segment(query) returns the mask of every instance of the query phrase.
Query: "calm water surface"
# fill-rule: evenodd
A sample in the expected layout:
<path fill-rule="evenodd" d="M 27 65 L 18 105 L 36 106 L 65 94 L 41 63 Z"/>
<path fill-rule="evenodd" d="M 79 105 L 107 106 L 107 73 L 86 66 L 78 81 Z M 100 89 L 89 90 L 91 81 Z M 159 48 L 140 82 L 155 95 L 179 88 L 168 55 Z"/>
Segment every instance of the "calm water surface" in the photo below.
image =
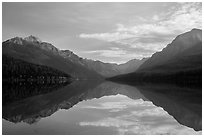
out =
<path fill-rule="evenodd" d="M 200 95 L 200 91 L 196 91 L 195 89 L 186 89 L 177 87 L 145 85 L 137 87 L 109 82 L 100 83 L 83 81 L 85 82 L 75 82 L 71 84 L 52 92 L 27 98 L 9 103 L 3 106 L 3 124 L 2 128 L 3 134 L 202 134 L 202 100 Z"/>

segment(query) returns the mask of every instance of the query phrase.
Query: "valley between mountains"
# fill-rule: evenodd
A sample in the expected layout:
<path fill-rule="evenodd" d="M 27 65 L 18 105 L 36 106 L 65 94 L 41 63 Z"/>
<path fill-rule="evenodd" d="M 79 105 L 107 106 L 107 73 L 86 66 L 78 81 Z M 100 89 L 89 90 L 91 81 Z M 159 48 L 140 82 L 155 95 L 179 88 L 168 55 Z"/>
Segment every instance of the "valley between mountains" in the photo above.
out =
<path fill-rule="evenodd" d="M 106 79 L 114 81 L 125 82 L 165 82 L 169 83 L 173 82 L 179 84 L 184 84 L 201 85 L 202 81 L 202 30 L 196 29 L 192 29 L 191 31 L 178 35 L 172 42 L 165 47 L 162 51 L 154 53 L 151 57 L 147 58 L 140 59 L 133 59 L 123 64 L 105 63 L 97 60 L 97 61 L 80 57 L 69 50 L 60 50 L 50 43 L 44 42 L 32 35 L 25 38 L 16 37 L 5 41 L 2 44 L 2 57 L 3 62 L 2 66 L 3 72 L 3 79 L 7 79 L 12 77 L 12 79 L 16 79 L 24 77 L 25 80 L 31 77 L 36 77 L 45 76 L 43 77 L 52 76 L 55 80 L 55 76 L 59 76 L 65 80 L 85 80 Z"/>

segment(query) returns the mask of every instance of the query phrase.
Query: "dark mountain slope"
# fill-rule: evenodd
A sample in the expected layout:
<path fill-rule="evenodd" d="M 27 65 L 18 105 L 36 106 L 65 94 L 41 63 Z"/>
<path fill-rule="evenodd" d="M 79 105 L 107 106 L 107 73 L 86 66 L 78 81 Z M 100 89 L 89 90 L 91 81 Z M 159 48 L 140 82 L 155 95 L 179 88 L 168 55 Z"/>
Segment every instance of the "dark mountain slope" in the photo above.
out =
<path fill-rule="evenodd" d="M 110 77 L 122 74 L 133 72 L 137 70 L 142 63 L 146 61 L 146 59 L 139 60 L 135 59 L 129 61 L 129 62 L 123 64 L 117 65 L 119 64 L 105 63 L 100 61 L 96 61 L 88 59 L 84 59 L 78 56 L 71 51 L 67 50 L 60 50 L 51 44 L 46 42 L 43 42 L 37 38 L 31 35 L 31 36 L 24 38 L 16 37 L 3 42 L 3 53 L 15 58 L 21 59 L 30 62 L 37 64 L 46 65 L 60 70 L 72 75 L 74 77 L 80 78 L 83 79 L 89 79 L 101 77 L 100 74 L 104 77 Z"/>
<path fill-rule="evenodd" d="M 201 86 L 202 80 L 202 41 L 201 36 L 202 38 L 202 34 L 201 30 L 193 29 L 192 31 L 179 35 L 175 40 L 160 52 L 158 52 L 152 55 L 152 57 L 142 64 L 136 72 L 123 75 L 115 76 L 117 77 L 110 78 L 110 80 L 122 81 L 141 82 L 152 82 L 173 83 L 185 85 L 190 85 Z"/>
<path fill-rule="evenodd" d="M 122 74 L 125 74 L 130 73 L 136 71 L 139 67 L 141 65 L 148 59 L 146 58 L 144 58 L 140 60 L 138 59 L 134 59 L 122 64 L 117 65 L 119 64 L 110 63 L 106 63 L 99 61 L 95 61 L 86 59 L 82 60 L 82 63 L 88 68 L 94 70 L 105 77 L 110 77 Z"/>
<path fill-rule="evenodd" d="M 142 63 L 146 61 L 147 59 L 145 58 L 141 60 L 134 59 L 122 64 L 109 63 L 105 63 L 97 60 L 98 61 L 96 61 L 89 59 L 84 59 L 78 56 L 72 52 L 68 50 L 61 50 L 60 55 L 67 59 L 73 61 L 71 62 L 76 62 L 81 65 L 87 68 L 88 69 L 96 71 L 96 72 L 105 77 L 110 77 L 115 76 L 120 74 L 124 74 L 136 71 Z"/>
<path fill-rule="evenodd" d="M 22 79 L 26 80 L 26 79 L 30 78 L 34 79 L 35 78 L 44 76 L 45 77 L 64 77 L 70 79 L 71 77 L 71 76 L 63 72 L 56 69 L 54 69 L 50 67 L 39 65 L 34 64 L 32 63 L 26 62 L 22 60 L 13 58 L 3 54 L 2 57 L 2 72 L 3 80 L 5 80 L 13 78 Z"/>
<path fill-rule="evenodd" d="M 198 44 L 185 50 L 179 54 L 178 54 L 174 56 L 170 59 L 165 62 L 161 63 L 163 64 L 153 66 L 146 68 L 138 70 L 138 72 L 147 72 L 167 73 L 180 71 L 196 69 L 202 69 L 202 43 L 198 43 Z"/>
<path fill-rule="evenodd" d="M 160 52 L 158 52 L 152 55 L 153 56 L 146 61 L 146 62 L 141 65 L 137 71 L 151 71 L 152 67 L 160 66 L 161 65 L 168 64 L 169 61 L 172 62 L 172 60 L 177 60 L 177 58 L 182 58 L 182 56 L 188 56 L 198 54 L 202 54 L 202 50 L 199 49 L 202 49 L 202 31 L 198 29 L 194 29 L 190 31 L 185 33 L 178 36 L 169 44 Z M 182 61 L 184 60 L 180 60 Z M 179 62 L 181 63 L 183 62 Z"/>
<path fill-rule="evenodd" d="M 21 59 L 28 62 L 36 64 L 48 66 L 59 70 L 71 75 L 72 76 L 76 78 L 83 79 L 94 79 L 103 78 L 99 74 L 92 70 L 90 70 L 76 62 L 73 62 L 61 56 L 61 52 L 51 44 L 43 42 L 38 41 L 37 42 L 35 37 L 31 36 L 29 37 L 31 38 L 24 38 L 26 39 L 19 38 L 17 37 L 3 42 L 2 52 L 6 55 L 14 58 Z"/>
<path fill-rule="evenodd" d="M 2 91 L 2 103 L 4 104 L 14 102 L 14 101 L 33 96 L 41 94 L 44 94 L 52 91 L 51 88 L 55 89 L 62 86 L 66 85 L 72 82 L 72 80 L 71 76 L 65 73 L 47 66 L 38 65 L 31 63 L 26 62 L 19 59 L 17 59 L 10 57 L 6 55 L 2 55 L 2 86 L 3 84 Z M 36 90 L 32 87 L 36 86 L 40 88 L 42 90 Z M 45 90 L 45 87 L 48 87 L 48 90 Z M 22 90 L 26 88 L 26 90 Z M 20 90 L 17 89 L 20 88 Z"/>

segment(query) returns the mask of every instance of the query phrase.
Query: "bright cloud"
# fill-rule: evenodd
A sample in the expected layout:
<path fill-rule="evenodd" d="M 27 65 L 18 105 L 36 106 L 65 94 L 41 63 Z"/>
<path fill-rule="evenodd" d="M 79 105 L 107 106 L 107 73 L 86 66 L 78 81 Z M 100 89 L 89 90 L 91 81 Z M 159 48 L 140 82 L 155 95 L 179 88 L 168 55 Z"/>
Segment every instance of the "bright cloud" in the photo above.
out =
<path fill-rule="evenodd" d="M 189 135 L 196 134 L 201 134 L 201 132 L 196 132 L 192 129 L 188 128 L 186 128 L 183 126 L 176 125 L 172 124 L 172 125 L 170 124 L 158 126 L 154 125 L 154 122 L 143 122 L 137 119 L 131 120 L 129 119 L 130 115 L 122 115 L 124 116 L 114 117 L 116 118 L 110 117 L 98 121 L 92 122 L 80 122 L 79 125 L 82 126 L 89 126 L 102 127 L 117 128 L 118 134 L 131 134 L 144 135 L 144 134 L 148 135 L 167 134 L 173 134 L 171 135 L 178 134 L 182 135 L 191 134 Z M 168 120 L 170 121 L 168 117 L 166 117 L 168 122 Z"/>
<path fill-rule="evenodd" d="M 154 15 L 152 19 L 155 21 L 158 21 L 159 19 L 158 15 Z"/>
<path fill-rule="evenodd" d="M 168 44 L 168 42 L 155 42 L 151 43 L 145 42 L 138 42 L 140 41 L 136 42 L 132 42 L 125 40 L 120 40 L 122 41 L 118 41 L 114 43 L 125 45 L 131 47 L 129 48 L 134 48 L 141 49 L 146 52 L 143 52 L 147 54 L 145 55 L 151 55 L 152 53 L 153 52 L 160 51 L 165 47 L 163 46 Z"/>
<path fill-rule="evenodd" d="M 84 33 L 79 35 L 80 38 L 84 38 L 89 39 L 89 38 L 94 39 L 110 42 L 114 42 L 119 44 L 123 44 L 127 48 L 133 49 L 136 48 L 140 49 L 151 50 L 151 52 L 146 54 L 140 53 L 128 54 L 123 50 L 104 50 L 92 51 L 89 53 L 98 53 L 102 56 L 111 57 L 116 57 L 125 56 L 139 58 L 147 57 L 151 55 L 155 52 L 161 50 L 169 43 L 178 35 L 187 31 L 189 31 L 194 28 L 202 28 L 202 13 L 201 8 L 202 10 L 201 3 L 178 3 L 165 12 L 160 13 L 153 15 L 147 23 L 148 18 L 141 17 L 144 23 L 137 24 L 133 25 L 120 23 L 116 24 L 116 29 L 111 32 L 101 33 L 88 34 Z M 153 40 L 148 42 L 142 41 L 144 38 Z"/>
<path fill-rule="evenodd" d="M 144 101 L 141 99 L 133 100 L 123 95 L 115 95 L 117 96 L 113 96 L 103 97 L 97 100 L 99 101 L 87 106 L 83 106 L 82 108 L 89 109 L 93 109 L 97 112 L 96 108 L 100 110 L 100 114 L 102 115 L 106 114 L 107 111 L 112 112 L 113 112 L 106 117 L 95 121 L 85 121 L 79 122 L 80 127 L 81 126 L 107 127 L 115 130 L 120 134 L 145 134 L 149 135 L 158 134 L 201 134 L 201 132 L 197 132 L 192 129 L 179 124 L 176 120 L 160 107 L 156 107 L 152 102 L 148 101 Z"/>
<path fill-rule="evenodd" d="M 85 53 L 90 53 L 95 54 L 93 53 L 100 55 L 98 56 L 111 57 L 120 57 L 124 55 L 126 55 L 127 51 L 117 48 L 113 48 L 111 47 L 110 49 L 104 50 L 97 50 L 89 51 L 85 51 Z"/>
<path fill-rule="evenodd" d="M 92 55 L 98 56 L 110 58 L 121 58 L 121 60 L 125 59 L 126 60 L 128 59 L 129 60 L 133 58 L 143 58 L 147 57 L 151 55 L 151 52 L 141 51 L 135 52 L 127 51 L 127 50 L 115 47 L 111 47 L 105 50 L 97 50 L 85 51 L 82 53 L 94 54 Z M 137 54 L 138 53 L 140 54 Z"/>
<path fill-rule="evenodd" d="M 128 38 L 135 37 L 135 35 L 129 34 L 126 32 L 122 33 L 118 32 L 113 32 L 115 33 L 103 33 L 89 34 L 83 34 L 83 33 L 78 36 L 81 38 L 92 38 L 100 40 L 109 41 L 107 42 L 116 41 L 122 39 Z"/>
<path fill-rule="evenodd" d="M 171 11 L 168 12 L 164 14 L 164 13 L 158 15 L 154 15 L 151 19 L 158 22 L 154 23 L 148 23 L 132 26 L 125 25 L 121 24 L 116 24 L 117 28 L 115 32 L 105 33 L 85 34 L 80 34 L 81 39 L 82 38 L 93 38 L 101 40 L 110 41 L 114 41 L 122 39 L 137 37 L 143 37 L 141 36 L 151 35 L 156 33 L 166 35 L 175 34 L 173 35 L 178 35 L 178 32 L 183 33 L 183 32 L 191 30 L 193 28 L 201 28 L 202 20 L 201 3 L 178 3 L 177 8 L 178 6 L 177 10 Z"/>
<path fill-rule="evenodd" d="M 43 41 L 47 41 L 60 49 L 67 49 L 72 51 L 81 57 L 106 62 L 124 63 L 134 58 L 140 59 L 144 57 L 148 57 L 160 50 L 173 40 L 179 34 L 190 30 L 193 28 L 201 28 L 202 21 L 202 3 L 196 3 L 156 2 L 136 2 L 132 3 L 126 2 L 120 2 L 100 3 L 96 2 L 82 3 L 76 3 L 47 3 L 43 4 L 39 3 L 3 3 L 2 8 L 2 37 L 3 41 L 17 36 L 21 37 L 25 37 L 31 34 L 40 37 Z M 112 49 L 110 47 L 117 47 L 121 50 Z"/>
<path fill-rule="evenodd" d="M 111 112 L 116 112 L 121 111 L 128 108 L 137 106 L 144 107 L 153 106 L 152 102 L 147 101 L 143 101 L 142 99 L 135 100 L 133 103 L 133 100 L 127 99 L 129 98 L 123 95 L 117 95 L 115 96 L 109 96 L 104 98 L 110 98 L 114 99 L 115 97 L 120 98 L 121 98 L 119 102 L 117 101 L 112 102 L 108 101 L 103 103 L 98 104 L 100 105 L 94 106 L 84 106 L 81 108 L 91 109 L 108 110 Z M 149 110 L 152 111 L 154 112 L 154 110 Z M 139 112 L 138 115 L 141 115 Z M 134 113 L 133 111 L 132 113 Z M 161 112 L 160 114 L 162 114 Z M 163 113 L 163 110 L 162 111 Z M 150 113 L 151 115 L 151 112 Z"/>

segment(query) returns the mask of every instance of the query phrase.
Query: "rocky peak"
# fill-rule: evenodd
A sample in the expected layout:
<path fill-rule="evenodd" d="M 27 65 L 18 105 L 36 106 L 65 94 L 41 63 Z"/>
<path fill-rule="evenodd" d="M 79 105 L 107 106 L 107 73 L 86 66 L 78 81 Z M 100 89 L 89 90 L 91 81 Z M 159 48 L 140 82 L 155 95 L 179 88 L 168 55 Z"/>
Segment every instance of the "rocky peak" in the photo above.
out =
<path fill-rule="evenodd" d="M 181 53 L 186 50 L 191 48 L 195 46 L 199 46 L 199 42 L 200 44 L 202 41 L 202 30 L 198 29 L 192 29 L 192 30 L 185 33 L 179 35 L 169 44 L 164 48 L 163 49 L 161 52 L 157 52 L 153 54 L 151 58 L 150 58 L 142 65 L 141 66 L 138 70 L 142 70 L 143 69 L 152 67 L 158 65 L 160 65 L 166 62 L 170 59 Z"/>
<path fill-rule="evenodd" d="M 40 48 L 47 51 L 52 51 L 53 53 L 57 53 L 57 55 L 59 51 L 56 47 L 49 43 L 45 42 L 41 42 L 40 44 Z"/>
<path fill-rule="evenodd" d="M 61 50 L 61 55 L 66 58 L 71 57 L 73 57 L 80 58 L 72 52 L 73 51 L 67 50 Z"/>
<path fill-rule="evenodd" d="M 194 34 L 194 38 L 195 37 L 200 41 L 202 41 L 202 30 L 194 28 L 195 29 L 193 29 L 190 31 Z"/>
<path fill-rule="evenodd" d="M 73 52 L 69 50 L 61 50 L 62 53 L 69 55 L 69 54 L 73 54 Z"/>
<path fill-rule="evenodd" d="M 158 54 L 158 53 L 161 54 L 165 54 L 166 56 L 165 58 L 174 56 L 175 55 L 191 47 L 196 45 L 201 42 L 202 42 L 202 30 L 196 29 L 192 29 L 191 31 L 178 35 L 175 39 L 162 50 L 162 52 L 155 53 L 154 56 Z"/>
<path fill-rule="evenodd" d="M 41 43 L 41 40 L 38 38 L 32 35 L 29 36 L 24 38 L 24 40 L 29 42 L 36 43 Z"/>
<path fill-rule="evenodd" d="M 8 41 L 19 45 L 23 45 L 23 39 L 19 37 L 15 37 L 9 40 Z"/>
<path fill-rule="evenodd" d="M 177 47 L 179 46 L 184 48 L 188 48 L 194 45 L 196 45 L 196 43 L 198 43 L 202 41 L 202 30 L 196 29 L 192 29 L 191 31 L 178 35 L 172 42 L 170 45 L 173 46 L 177 46 Z"/>

